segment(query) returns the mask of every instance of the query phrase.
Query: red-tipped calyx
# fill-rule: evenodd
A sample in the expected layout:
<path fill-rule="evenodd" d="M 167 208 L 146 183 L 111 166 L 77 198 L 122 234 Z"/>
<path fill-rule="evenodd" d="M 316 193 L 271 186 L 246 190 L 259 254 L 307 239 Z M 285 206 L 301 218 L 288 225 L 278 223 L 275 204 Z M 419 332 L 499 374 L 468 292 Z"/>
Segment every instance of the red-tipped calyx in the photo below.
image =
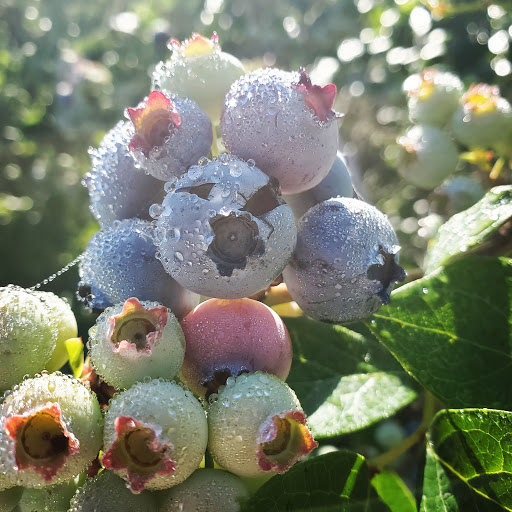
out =
<path fill-rule="evenodd" d="M 79 442 L 73 434 L 67 430 L 66 426 L 62 420 L 60 406 L 56 403 L 50 403 L 44 407 L 22 415 L 14 415 L 7 418 L 4 423 L 4 428 L 8 436 L 14 441 L 15 461 L 19 470 L 24 470 L 30 468 L 43 477 L 46 482 L 51 482 L 59 470 L 65 463 L 67 458 L 79 450 Z"/>
<path fill-rule="evenodd" d="M 169 98 L 159 91 L 152 91 L 141 108 L 127 108 L 126 113 L 134 125 L 135 130 L 135 134 L 130 143 L 128 148 L 132 151 L 141 151 L 147 158 L 152 149 L 161 147 L 166 139 L 171 136 L 175 129 L 181 127 L 181 117 L 176 111 L 173 104 Z"/>
<path fill-rule="evenodd" d="M 495 111 L 497 108 L 497 102 L 501 99 L 499 88 L 496 86 L 480 83 L 482 84 L 472 84 L 462 98 L 463 107 L 466 112 L 473 112 L 479 114 Z"/>
<path fill-rule="evenodd" d="M 174 38 L 171 38 L 168 43 L 168 47 L 172 50 L 186 57 L 198 57 L 211 54 L 220 50 L 218 33 L 213 32 L 210 39 L 207 38 L 198 33 L 193 33 L 191 37 L 182 42 Z"/>
<path fill-rule="evenodd" d="M 259 467 L 264 471 L 272 471 L 280 473 L 286 472 L 300 457 L 306 455 L 319 445 L 313 438 L 311 433 L 306 425 L 306 416 L 302 411 L 296 410 L 292 410 L 279 414 L 271 415 L 262 425 L 259 433 L 257 454 Z"/>
<path fill-rule="evenodd" d="M 109 325 L 109 331 L 108 335 L 111 343 L 113 351 L 125 357 L 134 358 L 151 355 L 153 346 L 161 337 L 168 320 L 168 312 L 166 306 L 160 306 L 150 309 L 144 307 L 137 298 L 130 298 L 125 301 L 121 314 L 113 316 L 108 319 Z"/>
<path fill-rule="evenodd" d="M 335 115 L 332 109 L 335 101 L 337 90 L 336 85 L 331 83 L 324 86 L 313 85 L 305 70 L 299 69 L 300 79 L 297 85 L 298 89 L 305 92 L 305 100 L 307 107 L 314 111 L 316 116 L 322 121 L 324 121 L 331 115 Z"/>
<path fill-rule="evenodd" d="M 129 416 L 121 416 L 115 419 L 114 425 L 117 435 L 116 439 L 111 446 L 104 454 L 101 461 L 105 468 L 113 470 L 124 470 L 132 492 L 137 493 L 143 491 L 146 484 L 158 474 L 172 474 L 176 468 L 175 462 L 167 455 L 167 451 L 171 446 L 170 442 L 162 443 L 159 439 L 159 433 L 155 427 L 137 420 Z"/>

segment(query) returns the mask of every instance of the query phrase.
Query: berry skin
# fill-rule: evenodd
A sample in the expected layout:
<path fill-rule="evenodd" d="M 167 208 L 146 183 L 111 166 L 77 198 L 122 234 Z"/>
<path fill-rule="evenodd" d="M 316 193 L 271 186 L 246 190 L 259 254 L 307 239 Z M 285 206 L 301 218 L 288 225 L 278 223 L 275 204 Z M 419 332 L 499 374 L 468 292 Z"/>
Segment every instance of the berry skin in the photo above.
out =
<path fill-rule="evenodd" d="M 23 376 L 27 374 L 34 374 L 44 369 L 56 347 L 59 331 L 59 323 L 57 318 L 45 301 L 41 301 L 41 295 L 17 286 L 10 285 L 6 287 L 0 287 L 0 392 L 6 390 L 22 380 Z"/>
<path fill-rule="evenodd" d="M 173 39 L 168 43 L 173 55 L 167 62 L 159 62 L 153 75 L 153 88 L 170 91 L 180 96 L 189 98 L 197 102 L 200 107 L 211 119 L 214 126 L 219 124 L 222 103 L 232 83 L 245 73 L 242 63 L 232 55 L 221 51 L 217 36 L 214 32 L 210 40 L 198 34 L 193 34 L 191 38 L 181 43 Z"/>
<path fill-rule="evenodd" d="M 198 468 L 204 454 L 207 442 L 207 426 L 205 414 L 198 400 L 193 397 L 192 393 L 174 383 L 161 380 L 154 380 L 149 382 L 137 383 L 129 389 L 113 397 L 109 405 L 105 418 L 104 441 L 104 454 L 101 460 L 104 467 L 115 471 L 127 481 L 132 491 L 136 493 L 146 489 L 153 490 L 166 488 L 179 484 Z"/>
<path fill-rule="evenodd" d="M 442 183 L 447 177 L 455 171 L 459 157 L 457 147 L 445 132 L 435 127 L 417 125 L 407 130 L 406 134 L 397 140 L 402 149 L 398 171 L 405 180 L 423 189 L 431 190 Z"/>
<path fill-rule="evenodd" d="M 510 103 L 500 96 L 499 87 L 484 84 L 473 84 L 463 96 L 459 107 L 452 118 L 452 129 L 455 139 L 469 148 L 476 147 L 504 149 L 506 155 L 510 155 L 510 141 L 512 137 L 512 109 Z"/>
<path fill-rule="evenodd" d="M 24 491 L 24 488 L 19 486 L 12 487 L 2 490 L 1 481 L 1 476 L 0 478 L 0 512 L 12 512 L 16 506 L 19 502 Z"/>
<path fill-rule="evenodd" d="M 226 471 L 206 468 L 197 470 L 183 483 L 168 490 L 162 498 L 160 512 L 240 512 L 240 503 L 249 498 L 249 491 L 240 478 Z"/>
<path fill-rule="evenodd" d="M 6 395 L 0 409 L 0 472 L 10 472 L 15 475 L 17 485 L 34 488 L 66 482 L 87 468 L 100 449 L 103 423 L 101 412 L 97 399 L 80 381 L 58 373 L 41 375 L 25 380 Z"/>
<path fill-rule="evenodd" d="M 139 494 L 132 493 L 126 486 L 126 482 L 112 471 L 104 470 L 93 478 L 87 479 L 83 486 L 79 488 L 71 500 L 69 512 L 150 512 L 157 512 L 156 496 L 148 491 L 144 491 Z"/>
<path fill-rule="evenodd" d="M 148 211 L 151 204 L 162 199 L 165 194 L 162 182 L 138 169 L 132 153 L 129 148 L 129 143 L 134 135 L 133 124 L 128 121 L 120 121 L 105 135 L 98 149 L 90 149 L 92 168 L 90 172 L 85 175 L 83 182 L 89 192 L 91 212 L 102 227 L 110 225 L 116 220 L 131 218 L 138 218 L 150 220 Z"/>
<path fill-rule="evenodd" d="M 295 245 L 296 231 L 293 213 L 281 198 L 276 183 L 254 166 L 253 162 L 245 162 L 226 155 L 221 155 L 218 160 L 209 161 L 204 158 L 199 165 L 191 167 L 186 175 L 177 181 L 166 185 L 169 191 L 162 204 L 152 207 L 152 213 L 156 219 L 156 243 L 158 247 L 158 257 L 166 270 L 176 281 L 186 288 L 204 296 L 230 299 L 250 296 L 268 287 L 283 270 Z"/>
<path fill-rule="evenodd" d="M 299 220 L 306 211 L 313 206 L 325 200 L 335 197 L 354 197 L 354 191 L 351 176 L 349 172 L 344 158 L 340 151 L 338 152 L 334 163 L 331 169 L 325 178 L 319 184 L 308 190 L 297 194 L 287 195 L 283 195 L 284 200 L 291 208 L 294 213 L 296 220 Z"/>
<path fill-rule="evenodd" d="M 185 340 L 179 322 L 170 310 L 158 303 L 145 301 L 141 303 L 135 298 L 131 298 L 123 303 L 107 309 L 98 317 L 95 325 L 90 329 L 88 347 L 92 364 L 98 375 L 106 382 L 116 388 L 127 388 L 146 377 L 153 378 L 173 378 L 181 367 L 185 351 Z"/>
<path fill-rule="evenodd" d="M 179 375 L 180 379 L 196 394 L 202 396 L 217 392 L 220 385 L 224 385 L 228 377 L 261 370 L 275 375 L 283 380 L 287 377 L 291 367 L 292 353 L 291 341 L 286 327 L 280 318 L 272 309 L 260 302 L 245 298 L 234 300 L 210 299 L 200 304 L 180 322 L 185 335 L 186 345 L 185 359 Z"/>
<path fill-rule="evenodd" d="M 312 84 L 305 71 L 289 72 L 269 68 L 254 71 L 242 77 L 232 85 L 225 101 L 221 119 L 221 130 L 224 143 L 229 152 L 243 159 L 253 159 L 261 170 L 279 181 L 283 194 L 295 194 L 311 188 L 321 182 L 333 165 L 338 147 L 338 128 L 335 113 L 332 109 L 337 89 L 332 83 L 322 88 Z"/>
<path fill-rule="evenodd" d="M 218 464 L 236 475 L 249 477 L 260 476 L 270 472 L 284 473 L 302 456 L 318 446 L 305 423 L 305 416 L 294 392 L 283 381 L 272 375 L 257 372 L 253 374 L 243 374 L 236 378 L 229 378 L 225 387 L 220 388 L 218 396 L 208 409 L 209 447 L 210 452 Z"/>
<path fill-rule="evenodd" d="M 209 152 L 212 142 L 212 128 L 210 119 L 199 107 L 194 101 L 161 91 L 153 91 L 135 108 L 128 108 L 125 113 L 132 121 L 135 132 L 133 137 L 129 143 L 129 147 L 138 166 L 156 178 L 165 181 L 173 177 L 178 177 L 185 173 L 188 167 L 197 162 L 200 157 Z"/>
<path fill-rule="evenodd" d="M 325 201 L 311 208 L 301 219 L 298 226 L 298 239 L 296 248 L 283 275 L 290 294 L 306 314 L 315 319 L 335 323 L 354 322 L 368 317 L 389 301 L 393 283 L 405 279 L 405 272 L 396 262 L 399 249 L 396 235 L 386 216 L 374 207 L 360 200 L 349 198 L 338 198 Z"/>
<path fill-rule="evenodd" d="M 68 353 L 65 345 L 65 341 L 71 338 L 76 338 L 78 335 L 77 321 L 71 308 L 67 301 L 50 292 L 34 291 L 33 293 L 50 308 L 50 316 L 56 324 L 58 331 L 55 349 L 50 359 L 45 366 L 46 370 L 51 373 L 60 369 L 68 360 Z"/>
<path fill-rule="evenodd" d="M 79 476 L 67 482 L 60 484 L 47 486 L 40 488 L 26 488 L 24 491 L 18 506 L 20 512 L 32 512 L 36 511 L 53 512 L 68 512 L 70 501 L 77 489 Z"/>
<path fill-rule="evenodd" d="M 167 274 L 155 256 L 156 250 L 154 243 L 154 229 L 151 223 L 138 219 L 125 219 L 102 229 L 92 236 L 80 262 L 79 269 L 80 280 L 77 293 L 85 305 L 93 309 L 102 309 L 123 302 L 131 297 L 136 297 L 140 300 L 150 300 L 157 301 L 169 308 L 180 319 L 199 303 L 199 298 L 196 294 L 184 289 Z"/>
<path fill-rule="evenodd" d="M 438 71 L 434 68 L 429 68 L 420 73 L 408 77 L 403 86 L 409 97 L 408 101 L 409 115 L 412 122 L 417 124 L 432 125 L 442 128 L 450 121 L 453 114 L 457 108 L 459 100 L 462 94 L 463 85 L 460 79 L 455 75 L 451 73 Z"/>

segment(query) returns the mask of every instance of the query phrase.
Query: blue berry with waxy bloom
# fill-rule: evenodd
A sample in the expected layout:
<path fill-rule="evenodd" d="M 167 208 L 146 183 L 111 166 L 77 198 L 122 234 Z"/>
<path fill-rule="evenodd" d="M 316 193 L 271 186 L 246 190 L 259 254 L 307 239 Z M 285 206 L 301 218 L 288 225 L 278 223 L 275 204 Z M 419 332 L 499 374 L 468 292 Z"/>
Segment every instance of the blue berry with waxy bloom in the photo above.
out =
<path fill-rule="evenodd" d="M 199 303 L 199 296 L 183 288 L 167 274 L 156 257 L 156 248 L 154 244 L 154 228 L 151 223 L 140 219 L 125 219 L 103 228 L 92 237 L 80 260 L 79 271 L 80 278 L 78 294 L 85 305 L 93 309 L 102 309 L 123 302 L 131 297 L 136 297 L 140 300 L 148 300 L 157 301 L 169 308 L 180 319 Z"/>
<path fill-rule="evenodd" d="M 346 161 L 341 152 L 338 152 L 334 163 L 331 169 L 327 175 L 321 182 L 310 189 L 297 194 L 287 195 L 283 195 L 283 198 L 293 211 L 296 219 L 299 220 L 306 211 L 313 206 L 325 200 L 337 197 L 354 197 L 354 190 L 351 176 L 347 167 Z"/>
<path fill-rule="evenodd" d="M 83 182 L 89 192 L 91 212 L 102 227 L 109 225 L 115 220 L 134 218 L 150 219 L 148 211 L 151 204 L 162 199 L 165 194 L 161 181 L 145 173 L 136 167 L 133 153 L 129 150 L 129 144 L 134 135 L 134 131 L 132 123 L 128 121 L 120 121 L 105 135 L 97 149 L 91 148 L 89 152 L 91 157 L 92 167 L 90 172 L 85 175 Z"/>
<path fill-rule="evenodd" d="M 169 192 L 161 205 L 154 205 L 151 212 L 156 219 L 155 242 L 158 246 L 158 256 L 166 271 L 184 287 L 204 296 L 231 299 L 250 296 L 268 287 L 283 270 L 295 245 L 296 231 L 293 213 L 281 197 L 277 183 L 259 170 L 252 161 L 245 162 L 225 154 L 212 161 L 203 158 L 199 165 L 192 166 L 182 178 L 166 185 Z"/>
<path fill-rule="evenodd" d="M 250 374 L 243 374 L 236 378 L 230 377 L 225 386 L 220 388 L 218 395 L 212 395 L 213 401 L 208 409 L 209 447 L 210 452 L 217 463 L 224 468 L 239 476 L 255 477 L 270 473 L 284 473 L 302 457 L 318 446 L 306 424 L 306 417 L 294 392 L 287 384 L 273 375 L 257 372 Z"/>
<path fill-rule="evenodd" d="M 455 171 L 459 157 L 458 149 L 447 133 L 433 126 L 417 125 L 411 128 L 397 140 L 401 150 L 399 157 L 398 172 L 406 181 L 424 189 L 431 190 L 442 183 L 447 177 Z"/>
<path fill-rule="evenodd" d="M 135 298 L 130 298 L 123 303 L 106 309 L 98 318 L 95 325 L 89 330 L 88 347 L 92 365 L 100 377 L 110 385 L 116 388 L 127 388 L 145 378 L 163 378 L 170 379 L 174 377 L 182 365 L 185 352 L 185 339 L 179 322 L 170 310 L 156 302 L 145 301 L 141 302 Z"/>
<path fill-rule="evenodd" d="M 128 108 L 125 113 L 133 123 L 134 134 L 129 143 L 129 147 L 136 162 L 139 167 L 156 178 L 165 181 L 182 175 L 190 165 L 196 163 L 201 156 L 209 152 L 212 142 L 212 128 L 210 119 L 199 107 L 195 102 L 187 98 L 181 98 L 176 95 L 161 91 L 153 91 L 135 108 Z"/>
<path fill-rule="evenodd" d="M 390 300 L 390 293 L 394 284 L 405 279 L 405 271 L 397 263 L 399 247 L 395 233 L 386 216 L 376 208 L 358 199 L 346 198 L 335 198 L 323 202 L 310 209 L 301 219 L 298 226 L 298 236 L 296 248 L 283 274 L 289 293 L 305 313 L 315 319 L 335 323 L 353 322 L 367 318 Z"/>
<path fill-rule="evenodd" d="M 242 159 L 253 159 L 261 170 L 279 181 L 283 194 L 295 194 L 314 187 L 327 175 L 335 160 L 338 147 L 338 134 L 337 115 L 332 109 L 336 94 L 336 86 L 330 83 L 324 87 L 313 85 L 305 71 L 291 72 L 268 68 L 254 71 L 245 75 L 232 85 L 226 97 L 221 119 L 221 131 L 226 150 Z"/>
<path fill-rule="evenodd" d="M 184 389 L 175 383 L 162 380 L 153 380 L 149 382 L 138 383 L 113 397 L 110 402 L 105 417 L 104 442 L 104 453 L 100 461 L 105 468 L 113 470 L 127 481 L 131 490 L 136 493 L 146 489 L 152 490 L 169 488 L 182 482 L 198 468 L 206 449 L 208 432 L 205 413 L 201 405 L 191 392 Z"/>
<path fill-rule="evenodd" d="M 189 98 L 197 102 L 201 109 L 209 115 L 214 125 L 218 125 L 223 101 L 232 83 L 245 73 L 242 63 L 234 56 L 221 50 L 218 35 L 214 32 L 210 39 L 196 33 L 181 43 L 175 39 L 171 39 L 168 46 L 173 51 L 170 59 L 157 65 L 152 77 L 154 89 L 167 90 L 180 96 Z"/>
<path fill-rule="evenodd" d="M 103 426 L 101 411 L 97 400 L 93 393 L 78 380 L 58 373 L 41 375 L 25 380 L 6 395 L 0 409 L 0 473 L 10 473 L 14 475 L 16 484 L 28 487 L 38 487 L 63 483 L 84 471 L 97 455 L 101 445 Z"/>

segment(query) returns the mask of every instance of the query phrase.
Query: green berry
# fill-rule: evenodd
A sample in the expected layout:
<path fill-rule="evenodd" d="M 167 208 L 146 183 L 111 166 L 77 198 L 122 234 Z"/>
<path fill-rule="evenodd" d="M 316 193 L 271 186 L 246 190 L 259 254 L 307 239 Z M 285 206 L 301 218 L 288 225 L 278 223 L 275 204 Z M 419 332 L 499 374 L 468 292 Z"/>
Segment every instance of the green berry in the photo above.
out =
<path fill-rule="evenodd" d="M 68 512 L 156 512 L 157 508 L 155 495 L 147 491 L 138 494 L 134 494 L 127 488 L 124 480 L 111 471 L 103 470 L 93 478 L 87 480 L 83 486 L 79 489 L 73 497 Z"/>
<path fill-rule="evenodd" d="M 217 398 L 208 408 L 209 449 L 214 459 L 219 465 L 237 475 L 253 477 L 270 472 L 284 473 L 302 456 L 314 449 L 317 445 L 305 423 L 305 416 L 293 390 L 285 383 L 273 375 L 257 372 L 253 374 L 244 374 L 236 378 L 229 378 L 225 387 L 221 388 Z"/>
<path fill-rule="evenodd" d="M 157 302 L 139 301 L 135 298 L 131 298 L 120 304 L 106 309 L 98 318 L 95 326 L 90 329 L 88 346 L 93 366 L 97 373 L 105 382 L 117 388 L 127 388 L 145 378 L 173 378 L 182 366 L 185 350 L 185 339 L 179 322 L 171 311 Z"/>
<path fill-rule="evenodd" d="M 249 498 L 248 489 L 239 477 L 226 471 L 215 469 L 198 469 L 183 483 L 170 489 L 164 495 L 159 512 L 240 512 L 240 503 Z"/>
<path fill-rule="evenodd" d="M 69 480 L 87 468 L 91 461 L 96 457 L 101 446 L 102 426 L 103 425 L 100 407 L 96 398 L 80 381 L 58 373 L 44 374 L 24 381 L 7 394 L 0 408 L 0 473 L 15 475 L 16 484 L 28 487 L 38 487 L 58 484 Z"/>
<path fill-rule="evenodd" d="M 23 491 L 23 487 L 16 486 L 4 490 L 0 490 L 0 512 L 11 512 L 16 506 L 19 502 L 21 498 Z"/>
<path fill-rule="evenodd" d="M 12 285 L 0 288 L 0 391 L 6 390 L 22 380 L 23 376 L 27 374 L 34 374 L 44 369 L 56 346 L 58 335 L 58 327 L 55 315 L 36 293 Z"/>
<path fill-rule="evenodd" d="M 19 504 L 19 512 L 32 512 L 36 511 L 53 512 L 68 512 L 71 499 L 76 491 L 78 484 L 78 477 L 65 483 L 56 485 L 48 486 L 37 489 L 25 488 Z"/>
<path fill-rule="evenodd" d="M 104 454 L 101 460 L 104 467 L 114 470 L 128 482 L 132 492 L 167 488 L 181 483 L 198 468 L 204 454 L 207 442 L 207 425 L 204 410 L 193 394 L 174 383 L 161 380 L 139 383 L 113 397 L 109 405 L 105 419 L 104 442 Z"/>

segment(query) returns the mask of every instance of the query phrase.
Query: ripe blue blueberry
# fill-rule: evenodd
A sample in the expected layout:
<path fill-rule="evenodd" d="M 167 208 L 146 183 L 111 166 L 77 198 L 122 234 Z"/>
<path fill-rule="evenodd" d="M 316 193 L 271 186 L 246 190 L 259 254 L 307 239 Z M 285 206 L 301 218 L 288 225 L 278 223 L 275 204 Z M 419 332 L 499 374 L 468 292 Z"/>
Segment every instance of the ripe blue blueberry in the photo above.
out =
<path fill-rule="evenodd" d="M 336 93 L 336 87 L 333 83 L 323 87 L 313 85 L 305 71 L 291 72 L 268 68 L 257 70 L 243 76 L 233 84 L 226 97 L 221 119 L 221 131 L 225 146 L 230 153 L 244 159 L 253 159 L 261 170 L 279 181 L 283 194 L 295 194 L 316 186 L 327 174 L 333 165 L 338 147 L 338 128 L 335 113 L 332 109 Z"/>
<path fill-rule="evenodd" d="M 83 182 L 88 189 L 90 200 L 90 208 L 94 216 L 102 227 L 109 225 L 116 219 L 135 218 L 150 219 L 148 211 L 151 204 L 162 199 L 165 194 L 162 182 L 137 168 L 129 144 L 134 135 L 133 124 L 127 121 L 121 121 L 105 135 L 98 149 L 90 149 L 92 168 L 90 172 L 85 175 Z"/>
<path fill-rule="evenodd" d="M 155 205 L 151 212 L 156 218 L 155 242 L 158 246 L 158 257 L 169 274 L 185 288 L 209 297 L 232 299 L 250 296 L 268 287 L 282 271 L 290 256 L 296 241 L 296 231 L 293 213 L 281 198 L 276 181 L 271 179 L 254 166 L 254 162 L 247 162 L 222 154 L 217 160 L 202 159 L 199 165 L 194 166 L 179 180 L 165 185 L 169 191 L 161 206 Z"/>
<path fill-rule="evenodd" d="M 170 309 L 179 319 L 198 304 L 199 298 L 196 294 L 184 289 L 167 274 L 155 255 L 156 249 L 154 242 L 154 229 L 151 223 L 138 219 L 126 219 L 114 222 L 112 226 L 104 227 L 91 238 L 80 262 L 79 270 L 80 278 L 78 295 L 87 306 L 93 309 L 102 309 L 122 302 L 131 297 L 136 297 L 141 300 L 149 300 L 158 301 Z"/>
<path fill-rule="evenodd" d="M 388 303 L 393 284 L 405 278 L 405 272 L 396 262 L 399 247 L 395 233 L 386 216 L 374 207 L 360 200 L 349 198 L 338 198 L 325 201 L 311 208 L 299 221 L 297 245 L 283 276 L 292 297 L 307 315 L 319 320 L 335 323 L 345 323 L 365 319 L 378 310 L 382 304 Z"/>

